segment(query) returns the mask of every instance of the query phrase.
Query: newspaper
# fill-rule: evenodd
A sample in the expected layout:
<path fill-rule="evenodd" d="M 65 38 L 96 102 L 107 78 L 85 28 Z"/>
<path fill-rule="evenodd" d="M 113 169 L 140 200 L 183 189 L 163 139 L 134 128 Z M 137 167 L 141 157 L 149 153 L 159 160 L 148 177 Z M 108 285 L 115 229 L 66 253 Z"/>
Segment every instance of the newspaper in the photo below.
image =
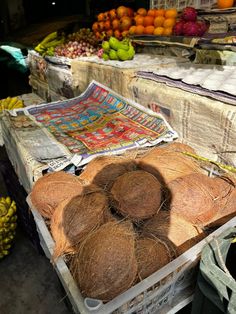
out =
<path fill-rule="evenodd" d="M 231 165 L 236 166 L 236 151 L 235 147 L 236 139 L 236 106 L 228 104 L 218 100 L 214 100 L 200 94 L 196 94 L 155 81 L 148 79 L 140 78 L 134 78 L 131 82 L 129 86 L 130 93 L 129 98 L 133 99 L 138 102 L 154 111 L 162 113 L 166 119 L 179 134 L 179 138 L 182 142 L 190 145 L 195 148 L 198 154 L 212 160 Z"/>

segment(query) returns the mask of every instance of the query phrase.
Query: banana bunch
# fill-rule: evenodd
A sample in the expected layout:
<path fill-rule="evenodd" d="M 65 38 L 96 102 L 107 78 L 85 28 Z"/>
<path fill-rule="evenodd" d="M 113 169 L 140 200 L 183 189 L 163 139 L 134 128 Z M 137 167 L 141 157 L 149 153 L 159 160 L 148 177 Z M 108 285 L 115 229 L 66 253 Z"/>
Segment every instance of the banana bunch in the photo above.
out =
<path fill-rule="evenodd" d="M 63 36 L 59 36 L 58 32 L 53 32 L 45 37 L 34 49 L 36 51 L 41 55 L 43 56 L 47 55 L 52 56 L 54 55 L 54 51 L 55 47 L 60 45 L 64 43 L 65 39 L 65 37 Z"/>
<path fill-rule="evenodd" d="M 133 46 L 129 39 L 124 39 L 120 41 L 116 38 L 111 36 L 108 41 L 103 41 L 102 43 L 102 47 L 103 51 L 102 58 L 105 60 L 117 60 L 121 61 L 132 60 L 135 54 L 135 51 Z"/>
<path fill-rule="evenodd" d="M 15 230 L 17 225 L 16 220 L 17 222 L 16 209 L 16 204 L 14 200 L 12 200 L 9 196 L 7 197 L 0 197 L 0 259 L 9 254 L 9 249 L 11 248 L 13 239 L 14 239 L 16 231 Z"/>
<path fill-rule="evenodd" d="M 17 97 L 8 97 L 5 99 L 0 100 L 0 112 L 7 109 L 8 110 L 17 109 L 15 108 L 20 108 L 24 107 L 23 101 Z"/>

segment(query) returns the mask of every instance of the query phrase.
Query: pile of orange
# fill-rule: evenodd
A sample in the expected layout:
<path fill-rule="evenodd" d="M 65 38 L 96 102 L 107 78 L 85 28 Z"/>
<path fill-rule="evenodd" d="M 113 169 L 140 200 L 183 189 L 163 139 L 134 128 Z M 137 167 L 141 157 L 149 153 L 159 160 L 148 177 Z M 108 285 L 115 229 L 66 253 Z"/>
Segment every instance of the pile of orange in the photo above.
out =
<path fill-rule="evenodd" d="M 168 36 L 172 34 L 172 30 L 176 22 L 177 14 L 177 10 L 174 8 L 163 10 L 165 9 L 151 9 L 147 10 L 143 8 L 139 8 L 134 17 L 134 25 L 130 27 L 129 32 L 132 35 L 142 35 L 144 34 L 162 36 Z"/>
<path fill-rule="evenodd" d="M 143 35 L 143 34 L 163 36 L 168 36 L 172 34 L 172 30 L 176 22 L 177 14 L 177 10 L 174 8 L 163 10 L 165 9 L 151 9 L 139 8 L 135 13 L 131 8 L 123 6 L 119 6 L 118 8 L 105 12 L 99 13 L 97 17 L 97 21 L 92 24 L 92 29 L 97 38 L 100 39 L 109 38 L 110 36 L 114 36 L 119 39 L 120 39 L 129 35 Z"/>

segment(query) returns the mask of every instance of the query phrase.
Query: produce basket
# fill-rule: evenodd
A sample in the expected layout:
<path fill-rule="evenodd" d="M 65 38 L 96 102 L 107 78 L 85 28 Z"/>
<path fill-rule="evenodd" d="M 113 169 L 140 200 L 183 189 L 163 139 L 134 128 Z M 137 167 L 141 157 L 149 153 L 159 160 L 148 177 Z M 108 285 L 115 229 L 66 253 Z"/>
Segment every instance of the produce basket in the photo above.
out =
<path fill-rule="evenodd" d="M 63 258 L 58 259 L 54 266 L 69 298 L 75 313 L 87 314 L 92 313 L 100 314 L 117 313 L 129 314 L 134 313 L 175 313 L 192 301 L 196 279 L 197 267 L 201 251 L 205 244 L 228 228 L 236 225 L 236 216 L 197 244 L 161 269 L 115 298 L 111 301 L 105 304 L 98 300 L 87 298 L 83 298 Z M 53 254 L 54 242 L 43 218 L 32 205 L 29 194 L 27 201 L 32 211 L 36 224 L 40 239 L 41 245 L 47 257 L 51 259 Z"/>
<path fill-rule="evenodd" d="M 151 0 L 150 3 L 150 8 L 162 8 L 166 9 L 171 8 L 176 8 L 177 10 L 181 10 L 186 7 L 189 6 L 191 6 L 197 9 L 209 9 L 217 2 L 214 0 L 176 0 L 178 1 L 172 0 Z"/>

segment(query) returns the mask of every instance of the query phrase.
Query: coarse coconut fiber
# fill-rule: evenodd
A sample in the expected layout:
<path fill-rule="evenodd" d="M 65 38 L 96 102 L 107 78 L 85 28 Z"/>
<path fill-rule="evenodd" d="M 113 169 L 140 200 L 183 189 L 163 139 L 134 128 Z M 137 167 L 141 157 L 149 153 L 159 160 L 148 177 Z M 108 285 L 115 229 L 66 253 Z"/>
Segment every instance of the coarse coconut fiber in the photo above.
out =
<path fill-rule="evenodd" d="M 218 212 L 220 207 L 224 208 L 227 201 L 227 196 L 231 188 L 229 184 L 225 181 L 219 178 L 212 178 L 200 173 L 193 173 L 186 176 L 178 178 L 172 181 L 168 184 L 168 188 L 171 196 L 170 209 L 172 212 L 189 221 L 193 224 L 198 225 L 202 227 L 208 224 L 216 216 Z"/>
<path fill-rule="evenodd" d="M 146 236 L 153 235 L 165 242 L 172 251 L 174 253 L 178 256 L 193 246 L 198 242 L 206 236 L 202 229 L 198 227 L 193 225 L 189 222 L 178 216 L 174 214 L 170 211 L 159 211 L 159 213 L 144 223 L 142 230 L 142 234 Z"/>
<path fill-rule="evenodd" d="M 141 237 L 136 240 L 136 257 L 138 264 L 138 276 L 141 281 L 155 272 L 160 269 L 167 264 L 172 260 L 172 251 L 165 242 L 155 237 Z"/>
<path fill-rule="evenodd" d="M 111 189 L 111 193 L 112 204 L 116 210 L 124 216 L 134 221 L 138 221 L 149 218 L 156 214 L 160 210 L 162 197 L 161 186 L 160 182 L 151 174 L 145 171 L 139 170 L 129 172 L 122 175 L 115 180 L 113 185 Z"/>
<path fill-rule="evenodd" d="M 108 210 L 108 200 L 104 191 L 100 188 L 94 185 L 85 186 L 81 194 L 74 197 L 72 199 L 66 200 L 59 204 L 52 217 L 51 224 L 51 230 L 55 243 L 53 258 L 54 259 L 66 253 L 76 252 L 78 246 L 91 231 L 99 227 L 104 221 L 106 213 Z"/>
<path fill-rule="evenodd" d="M 156 176 L 159 181 L 164 185 L 177 178 L 191 173 L 202 172 L 202 170 L 198 163 L 191 158 L 178 151 L 173 151 L 164 147 L 163 149 L 158 147 L 151 150 L 145 155 L 141 158 L 136 159 L 138 167 Z"/>
<path fill-rule="evenodd" d="M 101 300 L 106 302 L 112 299 L 132 286 L 137 276 L 137 263 L 135 255 L 135 235 L 131 223 L 121 222 L 108 222 L 95 231 L 89 234 L 85 240 L 81 245 L 77 256 L 73 256 L 73 261 L 71 265 L 71 269 L 82 293 L 84 297 L 89 297 Z"/>
<path fill-rule="evenodd" d="M 33 205 L 39 212 L 43 217 L 50 219 L 56 207 L 64 200 L 69 199 L 78 194 L 80 194 L 83 189 L 81 180 L 77 177 L 71 174 L 61 171 L 55 172 L 47 174 L 37 180 L 34 185 L 31 192 L 30 197 L 31 201 Z"/>
<path fill-rule="evenodd" d="M 131 171 L 136 170 L 137 166 L 134 160 L 125 157 L 117 156 L 101 156 L 97 157 L 90 162 L 88 164 L 82 172 L 79 177 L 81 179 L 88 184 L 93 183 L 103 188 L 104 189 L 109 190 L 115 179 L 119 176 L 127 172 Z"/>

